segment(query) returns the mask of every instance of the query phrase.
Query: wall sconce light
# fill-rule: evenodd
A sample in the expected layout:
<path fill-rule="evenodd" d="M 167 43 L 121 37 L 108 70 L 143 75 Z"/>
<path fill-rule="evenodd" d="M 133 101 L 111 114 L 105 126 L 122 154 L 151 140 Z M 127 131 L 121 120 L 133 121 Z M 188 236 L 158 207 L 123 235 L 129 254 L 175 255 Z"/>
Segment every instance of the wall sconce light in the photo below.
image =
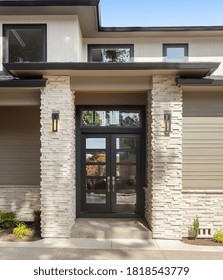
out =
<path fill-rule="evenodd" d="M 52 115 L 52 132 L 58 132 L 59 124 L 59 112 L 53 112 Z"/>
<path fill-rule="evenodd" d="M 164 112 L 164 131 L 166 136 L 169 136 L 171 129 L 171 113 L 169 112 Z"/>

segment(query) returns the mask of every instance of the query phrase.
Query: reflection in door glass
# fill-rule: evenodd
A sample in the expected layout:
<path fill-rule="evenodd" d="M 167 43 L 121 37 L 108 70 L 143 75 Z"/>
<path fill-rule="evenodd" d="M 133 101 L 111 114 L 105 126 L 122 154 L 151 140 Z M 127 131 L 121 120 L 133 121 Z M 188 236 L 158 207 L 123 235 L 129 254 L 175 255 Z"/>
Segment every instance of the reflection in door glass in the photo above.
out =
<path fill-rule="evenodd" d="M 117 190 L 121 190 L 121 189 L 126 191 L 127 190 L 129 191 L 133 189 L 134 191 L 136 187 L 136 181 L 135 176 L 129 176 L 131 177 L 117 178 L 116 181 L 116 188 Z"/>
<path fill-rule="evenodd" d="M 135 207 L 133 207 L 136 203 L 136 193 L 129 193 L 126 191 L 127 192 L 122 192 L 116 193 L 116 203 L 120 205 L 120 204 L 124 205 L 123 204 L 127 206 L 128 205 L 130 205 L 129 209 L 130 208 L 132 207 L 133 212 L 135 209 Z"/>
<path fill-rule="evenodd" d="M 106 138 L 86 138 L 86 149 L 106 149 Z"/>
<path fill-rule="evenodd" d="M 86 175 L 89 176 L 106 176 L 106 166 L 104 165 L 87 165 L 86 168 Z"/>
<path fill-rule="evenodd" d="M 120 151 L 122 152 L 117 152 L 116 155 L 116 163 L 122 163 L 120 164 L 129 163 L 136 163 L 136 152 L 134 151 Z"/>
<path fill-rule="evenodd" d="M 86 203 L 89 204 L 105 204 L 106 202 L 106 194 L 101 194 L 92 192 L 90 193 L 86 193 Z"/>
<path fill-rule="evenodd" d="M 116 168 L 116 176 L 126 177 L 130 177 L 128 176 L 135 178 L 136 174 L 136 165 L 117 165 Z"/>
<path fill-rule="evenodd" d="M 106 111 L 82 111 L 81 116 L 81 126 L 86 127 L 127 127 L 132 128 L 141 126 L 141 112 L 138 110 L 123 110 L 115 111 L 110 110 Z"/>
<path fill-rule="evenodd" d="M 116 138 L 116 149 L 135 149 L 136 147 L 136 138 Z"/>
<path fill-rule="evenodd" d="M 105 163 L 106 161 L 106 153 L 101 151 L 97 152 L 99 151 L 96 152 L 86 153 L 86 163 L 92 163 L 90 162 L 97 163 Z"/>
<path fill-rule="evenodd" d="M 105 192 L 106 188 L 106 179 L 99 177 L 98 178 L 88 179 L 87 180 L 86 184 L 86 188 L 88 191 L 91 190 L 104 190 Z"/>

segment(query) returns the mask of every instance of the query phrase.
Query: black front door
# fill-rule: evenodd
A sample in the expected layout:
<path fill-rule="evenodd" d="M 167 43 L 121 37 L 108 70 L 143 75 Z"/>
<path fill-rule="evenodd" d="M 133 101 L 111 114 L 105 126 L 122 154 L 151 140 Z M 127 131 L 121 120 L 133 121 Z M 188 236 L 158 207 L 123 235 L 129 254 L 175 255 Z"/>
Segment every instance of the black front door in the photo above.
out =
<path fill-rule="evenodd" d="M 141 161 L 141 134 L 82 134 L 81 137 L 82 148 L 81 155 L 81 212 L 88 213 L 100 213 L 129 215 L 139 215 L 142 203 L 142 182 L 140 174 L 142 170 Z"/>

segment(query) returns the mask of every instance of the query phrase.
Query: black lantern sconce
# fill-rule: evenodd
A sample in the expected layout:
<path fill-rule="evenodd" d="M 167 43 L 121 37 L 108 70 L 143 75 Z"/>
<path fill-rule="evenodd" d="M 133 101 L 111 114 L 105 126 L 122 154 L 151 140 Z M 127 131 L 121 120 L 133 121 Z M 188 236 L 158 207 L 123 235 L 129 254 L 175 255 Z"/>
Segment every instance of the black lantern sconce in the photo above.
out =
<path fill-rule="evenodd" d="M 169 112 L 164 112 L 164 131 L 166 136 L 169 136 L 170 135 L 171 127 L 171 113 Z"/>
<path fill-rule="evenodd" d="M 52 132 L 58 132 L 59 124 L 59 112 L 53 112 L 52 115 Z"/>

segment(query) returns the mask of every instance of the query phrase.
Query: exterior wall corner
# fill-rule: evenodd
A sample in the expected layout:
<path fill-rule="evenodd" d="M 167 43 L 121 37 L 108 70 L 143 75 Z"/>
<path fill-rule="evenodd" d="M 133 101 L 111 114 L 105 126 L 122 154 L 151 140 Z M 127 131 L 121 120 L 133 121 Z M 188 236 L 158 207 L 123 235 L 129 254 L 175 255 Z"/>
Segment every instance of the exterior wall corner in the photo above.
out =
<path fill-rule="evenodd" d="M 148 94 L 147 130 L 147 176 L 146 203 L 145 217 L 150 225 L 153 233 L 153 238 L 168 239 L 180 239 L 182 227 L 182 92 L 176 85 L 176 76 L 167 75 L 153 76 L 153 89 Z M 171 114 L 171 131 L 169 137 L 164 134 L 164 111 L 169 111 Z"/>
<path fill-rule="evenodd" d="M 41 97 L 41 217 L 42 237 L 50 237 L 69 238 L 71 229 L 74 223 L 75 217 L 75 131 L 75 112 L 74 95 L 70 89 L 70 77 L 61 77 L 47 77 L 48 81 L 46 87 L 42 92 Z M 59 128 L 58 132 L 52 132 L 51 121 L 53 111 L 59 111 Z"/>

